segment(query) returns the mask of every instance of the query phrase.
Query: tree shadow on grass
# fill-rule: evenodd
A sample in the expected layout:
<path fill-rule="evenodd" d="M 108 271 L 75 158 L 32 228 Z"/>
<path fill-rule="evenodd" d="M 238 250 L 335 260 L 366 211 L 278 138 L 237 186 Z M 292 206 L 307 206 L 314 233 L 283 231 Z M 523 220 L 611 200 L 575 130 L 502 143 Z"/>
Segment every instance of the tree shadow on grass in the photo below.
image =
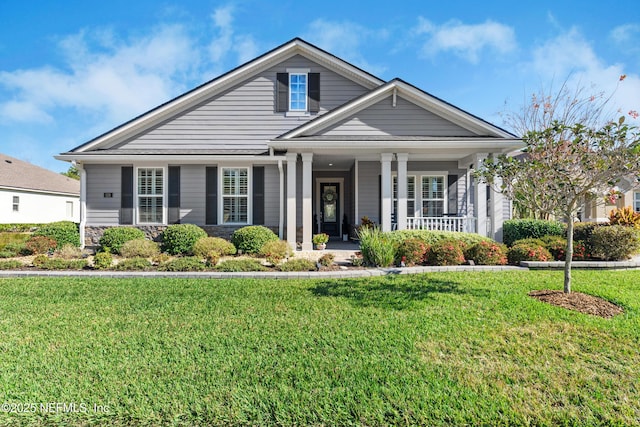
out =
<path fill-rule="evenodd" d="M 336 297 L 348 299 L 353 305 L 361 307 L 374 307 L 400 310 L 412 308 L 416 302 L 427 300 L 435 300 L 435 296 L 439 294 L 453 294 L 457 295 L 468 294 L 475 295 L 484 291 L 466 289 L 461 287 L 461 283 L 456 281 L 419 275 L 413 276 L 388 276 L 384 278 L 377 278 L 366 281 L 350 279 L 344 279 L 324 280 L 317 283 L 314 287 L 310 289 L 313 294 L 320 297 Z"/>

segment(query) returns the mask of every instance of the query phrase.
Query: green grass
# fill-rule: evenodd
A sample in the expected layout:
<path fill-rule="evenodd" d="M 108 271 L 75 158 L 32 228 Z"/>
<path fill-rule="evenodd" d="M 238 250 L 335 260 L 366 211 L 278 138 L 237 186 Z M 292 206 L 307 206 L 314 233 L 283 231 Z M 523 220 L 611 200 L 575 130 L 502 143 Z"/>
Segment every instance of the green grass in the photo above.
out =
<path fill-rule="evenodd" d="M 640 271 L 575 272 L 573 288 L 612 300 L 625 308 L 625 314 L 609 320 L 560 309 L 527 297 L 528 290 L 562 287 L 562 272 L 510 272 L 444 273 L 359 280 L 238 280 L 30 278 L 0 280 L 0 403 L 65 403 L 88 404 L 88 413 L 0 414 L 0 425 L 129 425 L 545 425 L 627 425 L 640 423 Z M 107 413 L 93 413 L 93 404 L 109 408 Z"/>

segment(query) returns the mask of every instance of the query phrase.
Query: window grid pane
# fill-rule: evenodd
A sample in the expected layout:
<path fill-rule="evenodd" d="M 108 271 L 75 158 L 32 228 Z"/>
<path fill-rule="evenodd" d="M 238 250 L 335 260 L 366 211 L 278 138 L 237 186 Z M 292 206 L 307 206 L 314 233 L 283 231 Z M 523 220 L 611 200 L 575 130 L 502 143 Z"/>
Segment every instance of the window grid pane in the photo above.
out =
<path fill-rule="evenodd" d="M 138 214 L 140 223 L 163 223 L 163 168 L 138 168 Z"/>
<path fill-rule="evenodd" d="M 249 187 L 248 178 L 248 168 L 225 168 L 223 171 L 223 223 L 248 223 L 248 191 Z"/>
<path fill-rule="evenodd" d="M 307 107 L 307 74 L 290 74 L 289 90 L 290 110 L 306 111 Z"/>
<path fill-rule="evenodd" d="M 634 195 L 634 208 L 635 212 L 640 212 L 640 192 L 635 192 Z"/>
<path fill-rule="evenodd" d="M 422 216 L 429 217 L 438 217 L 444 215 L 444 177 L 440 176 L 422 176 Z"/>

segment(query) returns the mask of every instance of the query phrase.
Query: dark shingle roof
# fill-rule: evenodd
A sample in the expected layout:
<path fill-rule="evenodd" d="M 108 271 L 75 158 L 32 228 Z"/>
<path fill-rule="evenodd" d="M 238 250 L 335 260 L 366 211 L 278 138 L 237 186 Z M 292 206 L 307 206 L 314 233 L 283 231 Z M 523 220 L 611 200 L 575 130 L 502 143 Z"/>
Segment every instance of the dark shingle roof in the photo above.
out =
<path fill-rule="evenodd" d="M 4 154 L 0 153 L 0 187 L 4 187 L 29 190 L 57 193 L 62 193 L 76 195 L 80 195 L 80 182 L 60 174 L 9 156 Z"/>

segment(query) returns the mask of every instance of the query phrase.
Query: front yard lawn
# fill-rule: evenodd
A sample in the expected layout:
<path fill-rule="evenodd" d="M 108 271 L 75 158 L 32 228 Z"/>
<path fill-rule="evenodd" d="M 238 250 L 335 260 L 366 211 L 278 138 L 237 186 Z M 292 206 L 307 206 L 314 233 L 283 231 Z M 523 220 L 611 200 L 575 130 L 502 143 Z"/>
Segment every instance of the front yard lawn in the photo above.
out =
<path fill-rule="evenodd" d="M 371 279 L 267 280 L 237 280 L 38 278 L 0 279 L 0 425 L 127 425 L 131 424 L 210 425 L 566 425 L 639 424 L 640 418 L 640 271 L 575 271 L 575 290 L 603 297 L 623 307 L 624 313 L 609 320 L 578 313 L 537 301 L 526 294 L 531 290 L 562 288 L 562 272 L 518 271 L 514 272 L 472 272 L 393 276 Z"/>

